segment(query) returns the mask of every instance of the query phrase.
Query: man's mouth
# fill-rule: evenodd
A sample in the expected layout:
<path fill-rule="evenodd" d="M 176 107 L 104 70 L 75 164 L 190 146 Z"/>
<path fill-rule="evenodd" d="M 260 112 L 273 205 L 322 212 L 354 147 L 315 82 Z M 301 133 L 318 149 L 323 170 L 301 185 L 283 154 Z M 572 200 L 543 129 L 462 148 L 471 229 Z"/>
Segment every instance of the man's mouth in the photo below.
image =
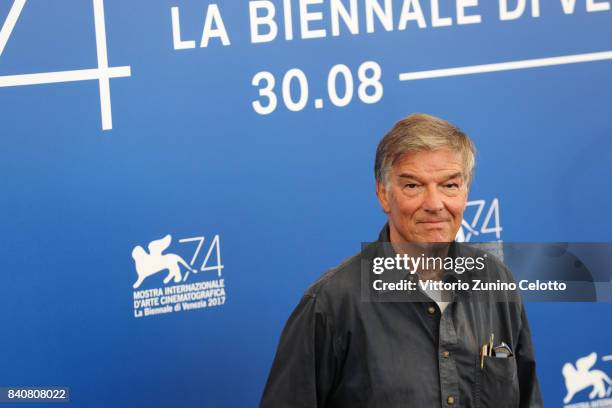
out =
<path fill-rule="evenodd" d="M 426 220 L 418 221 L 417 223 L 429 224 L 433 225 L 437 224 L 441 224 L 449 222 L 451 220 L 445 219 L 441 219 L 439 220 Z"/>

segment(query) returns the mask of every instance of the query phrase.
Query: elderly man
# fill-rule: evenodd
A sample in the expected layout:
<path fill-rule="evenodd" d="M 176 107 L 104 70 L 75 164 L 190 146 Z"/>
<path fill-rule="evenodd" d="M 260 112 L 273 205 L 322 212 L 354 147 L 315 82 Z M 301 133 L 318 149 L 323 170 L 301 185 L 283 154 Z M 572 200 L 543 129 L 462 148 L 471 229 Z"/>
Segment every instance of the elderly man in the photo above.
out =
<path fill-rule="evenodd" d="M 404 282 L 424 281 L 455 282 L 468 278 L 489 281 L 513 281 L 510 272 L 496 259 L 468 246 L 453 243 L 461 223 L 475 163 L 473 144 L 463 132 L 448 122 L 430 115 L 414 114 L 399 121 L 381 141 L 376 152 L 375 171 L 377 196 L 388 220 L 377 242 L 364 247 L 361 252 L 323 275 L 305 293 L 284 328 L 261 402 L 261 408 L 326 407 L 371 408 L 428 407 L 542 407 L 528 322 L 522 303 L 516 293 L 478 293 L 468 290 L 441 292 L 422 290 L 419 285 L 401 296 L 383 291 L 372 294 L 370 266 L 373 258 L 424 254 L 453 259 L 472 257 L 486 260 L 485 267 L 461 274 L 439 268 L 423 268 L 416 274 L 407 274 Z"/>

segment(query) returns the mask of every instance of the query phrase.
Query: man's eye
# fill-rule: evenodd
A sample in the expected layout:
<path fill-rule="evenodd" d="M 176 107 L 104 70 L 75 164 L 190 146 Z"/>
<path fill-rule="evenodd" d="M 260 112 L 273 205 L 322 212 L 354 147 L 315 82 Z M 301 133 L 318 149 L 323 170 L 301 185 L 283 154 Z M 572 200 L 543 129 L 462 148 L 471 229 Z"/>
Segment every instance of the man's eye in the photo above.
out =
<path fill-rule="evenodd" d="M 410 189 L 415 189 L 418 185 L 414 183 L 409 183 L 404 186 L 404 187 Z"/>
<path fill-rule="evenodd" d="M 446 188 L 450 188 L 455 189 L 459 187 L 460 186 L 456 183 L 449 183 L 445 185 Z"/>

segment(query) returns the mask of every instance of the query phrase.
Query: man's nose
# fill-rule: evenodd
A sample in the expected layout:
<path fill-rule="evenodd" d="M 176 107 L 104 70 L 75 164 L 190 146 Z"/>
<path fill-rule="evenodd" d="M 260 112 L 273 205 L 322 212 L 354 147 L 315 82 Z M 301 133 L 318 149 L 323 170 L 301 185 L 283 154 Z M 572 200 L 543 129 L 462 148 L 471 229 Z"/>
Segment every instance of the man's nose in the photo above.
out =
<path fill-rule="evenodd" d="M 436 213 L 442 210 L 444 206 L 442 199 L 441 193 L 438 191 L 437 186 L 428 186 L 426 191 L 424 200 L 423 204 L 423 208 L 425 211 L 432 212 Z"/>

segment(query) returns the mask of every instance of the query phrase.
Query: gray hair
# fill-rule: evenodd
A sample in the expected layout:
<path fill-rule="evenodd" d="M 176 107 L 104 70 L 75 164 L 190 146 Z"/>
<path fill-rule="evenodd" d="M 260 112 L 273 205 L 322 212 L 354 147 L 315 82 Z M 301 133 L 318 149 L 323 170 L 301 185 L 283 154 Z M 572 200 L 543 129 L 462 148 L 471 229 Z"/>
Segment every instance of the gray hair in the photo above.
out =
<path fill-rule="evenodd" d="M 387 185 L 390 168 L 402 157 L 408 153 L 418 151 L 429 151 L 443 148 L 447 148 L 462 155 L 464 176 L 468 184 L 472 181 L 474 173 L 476 148 L 469 137 L 458 128 L 445 120 L 427 114 L 417 113 L 408 116 L 400 120 L 383 138 L 377 147 L 374 170 L 377 181 Z"/>

